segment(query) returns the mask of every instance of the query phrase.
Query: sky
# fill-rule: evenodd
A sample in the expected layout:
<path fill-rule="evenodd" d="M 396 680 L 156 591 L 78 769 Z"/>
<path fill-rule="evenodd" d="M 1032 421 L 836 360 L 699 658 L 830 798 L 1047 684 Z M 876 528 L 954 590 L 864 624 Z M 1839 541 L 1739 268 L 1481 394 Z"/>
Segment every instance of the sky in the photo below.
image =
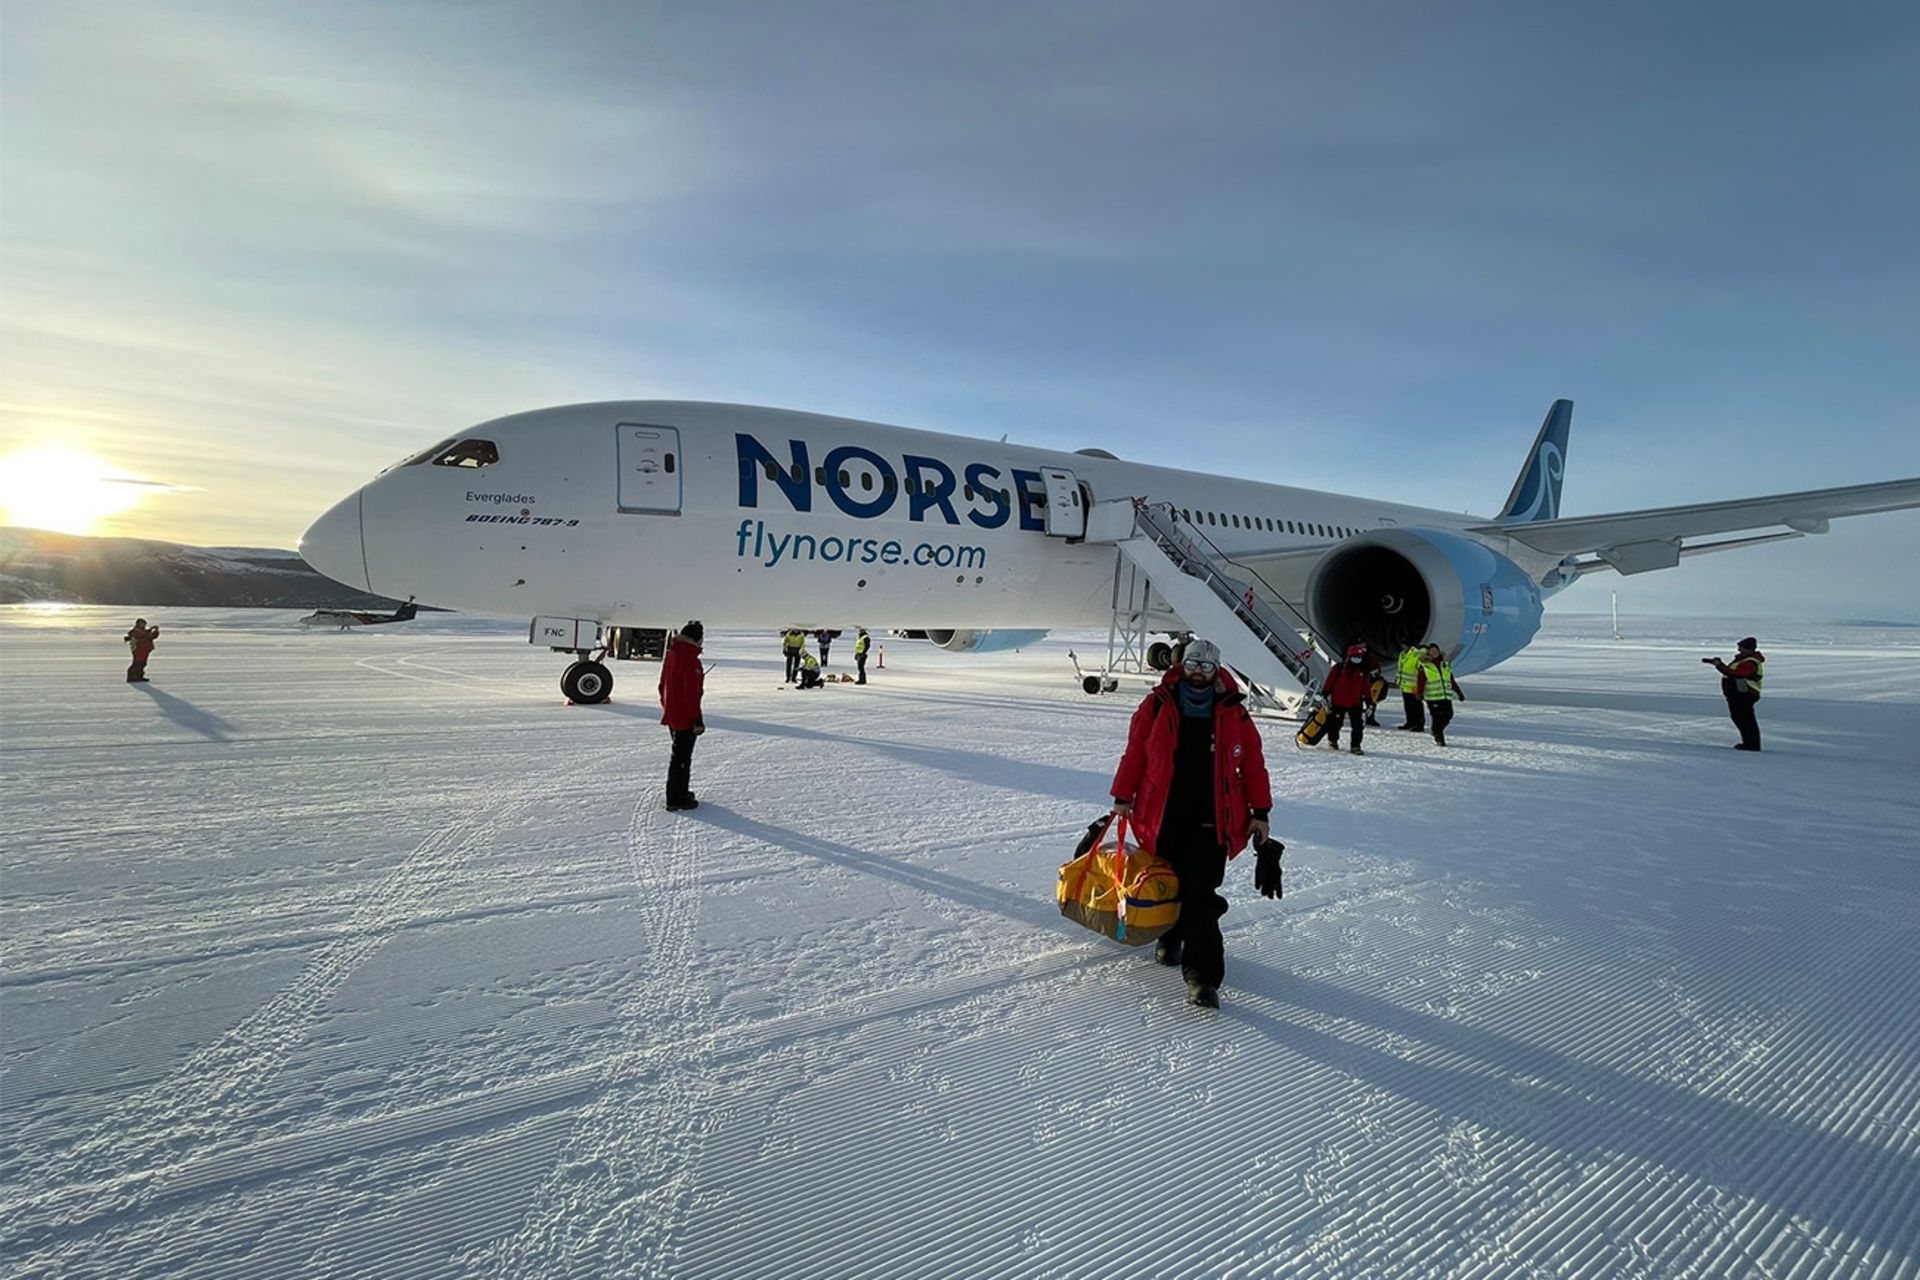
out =
<path fill-rule="evenodd" d="M 1909 4 L 884 4 L 94 3 L 11 0 L 0 8 L 0 456 L 51 442 L 96 454 L 136 498 L 95 531 L 213 545 L 292 546 L 311 518 L 387 464 L 475 421 L 549 404 L 662 396 L 776 405 L 1047 447 L 1101 446 L 1128 458 L 1481 513 L 1496 511 L 1551 400 L 1576 401 L 1563 512 L 1572 515 L 1920 475 L 1920 8 Z M 1831 534 L 1573 587 L 1562 607 L 1652 612 L 1920 619 L 1920 512 L 1837 522 Z"/>

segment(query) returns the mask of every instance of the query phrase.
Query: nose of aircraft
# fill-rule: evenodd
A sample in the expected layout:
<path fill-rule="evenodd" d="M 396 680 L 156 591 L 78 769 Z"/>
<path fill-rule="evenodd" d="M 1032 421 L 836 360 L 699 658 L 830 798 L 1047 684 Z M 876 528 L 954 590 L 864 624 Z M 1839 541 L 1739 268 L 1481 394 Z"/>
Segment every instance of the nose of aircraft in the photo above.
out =
<path fill-rule="evenodd" d="M 357 491 L 321 515 L 299 540 L 299 552 L 309 565 L 333 580 L 361 590 L 371 590 L 366 563 L 362 530 L 361 493 Z"/>

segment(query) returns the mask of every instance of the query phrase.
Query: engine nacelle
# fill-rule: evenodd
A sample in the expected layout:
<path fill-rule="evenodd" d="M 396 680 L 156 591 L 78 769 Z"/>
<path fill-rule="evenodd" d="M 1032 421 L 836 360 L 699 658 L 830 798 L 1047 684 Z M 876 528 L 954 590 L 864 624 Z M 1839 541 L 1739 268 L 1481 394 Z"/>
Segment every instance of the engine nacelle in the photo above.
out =
<path fill-rule="evenodd" d="M 1012 650 L 1037 642 L 1048 634 L 1046 630 L 1008 630 L 1004 629 L 970 630 L 929 630 L 925 632 L 926 638 L 940 649 L 955 652 L 991 652 Z"/>
<path fill-rule="evenodd" d="M 1486 670 L 1521 651 L 1536 635 L 1544 612 L 1540 587 L 1514 562 L 1469 537 L 1446 530 L 1412 527 L 1378 529 L 1347 539 L 1320 561 L 1307 581 L 1307 612 L 1317 631 L 1340 645 L 1364 639 L 1377 654 L 1388 660 L 1407 643 L 1436 643 L 1451 653 L 1455 673 L 1468 674 Z"/>

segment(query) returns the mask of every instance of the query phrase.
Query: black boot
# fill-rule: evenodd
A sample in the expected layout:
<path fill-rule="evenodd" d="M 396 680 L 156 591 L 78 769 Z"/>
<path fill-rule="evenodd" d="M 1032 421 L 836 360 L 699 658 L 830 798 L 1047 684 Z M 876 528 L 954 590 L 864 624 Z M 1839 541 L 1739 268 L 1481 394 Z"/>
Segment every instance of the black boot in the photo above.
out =
<path fill-rule="evenodd" d="M 1187 1003 L 1196 1007 L 1213 1009 L 1217 1009 L 1221 1006 L 1217 989 L 1196 979 L 1187 979 Z"/>
<path fill-rule="evenodd" d="M 1163 966 L 1176 967 L 1181 963 L 1182 942 L 1177 938 L 1163 938 L 1156 942 L 1154 955 L 1157 962 Z"/>

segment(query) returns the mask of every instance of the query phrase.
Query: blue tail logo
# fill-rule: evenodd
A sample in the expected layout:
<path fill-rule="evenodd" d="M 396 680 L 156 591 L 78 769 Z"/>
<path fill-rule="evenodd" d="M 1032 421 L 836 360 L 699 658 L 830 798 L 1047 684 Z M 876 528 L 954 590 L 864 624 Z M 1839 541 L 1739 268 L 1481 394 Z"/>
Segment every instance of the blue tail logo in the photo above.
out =
<path fill-rule="evenodd" d="M 1554 402 L 1542 424 L 1526 463 L 1517 477 L 1505 504 L 1497 519 L 1503 522 L 1522 523 L 1557 519 L 1559 515 L 1572 408 L 1571 400 L 1561 399 Z"/>

